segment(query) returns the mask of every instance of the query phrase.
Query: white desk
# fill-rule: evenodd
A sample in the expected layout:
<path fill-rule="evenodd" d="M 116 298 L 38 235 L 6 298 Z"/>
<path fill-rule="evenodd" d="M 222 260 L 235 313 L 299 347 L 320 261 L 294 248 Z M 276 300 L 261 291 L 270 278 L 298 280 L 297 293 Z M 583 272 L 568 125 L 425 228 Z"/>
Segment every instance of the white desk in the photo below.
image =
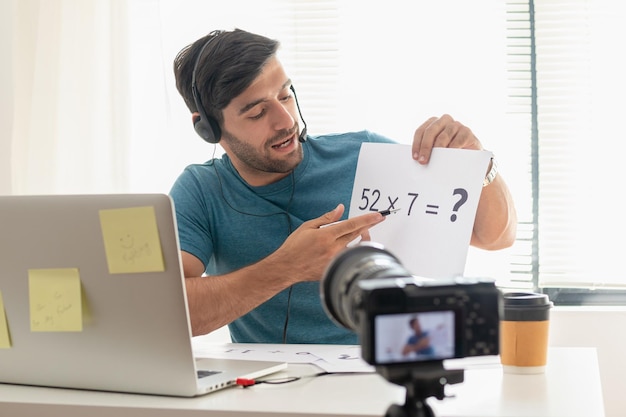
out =
<path fill-rule="evenodd" d="M 316 417 L 329 416 L 383 416 L 391 403 L 404 404 L 404 388 L 391 384 L 377 374 L 359 375 L 329 375 L 282 385 L 263 384 L 243 389 L 237 387 L 192 399 L 6 385 L 0 384 L 0 416 L 23 417 L 39 416 L 52 417 L 186 417 L 201 416 L 242 417 L 297 416 Z M 440 401 L 433 398 L 429 400 L 437 417 L 600 417 L 605 416 L 596 353 L 594 348 L 550 348 L 549 363 L 544 375 L 504 375 L 497 365 L 465 370 L 465 382 L 448 386 L 447 392 L 457 396 Z M 318 370 L 312 365 L 293 364 L 282 374 L 305 375 Z"/>

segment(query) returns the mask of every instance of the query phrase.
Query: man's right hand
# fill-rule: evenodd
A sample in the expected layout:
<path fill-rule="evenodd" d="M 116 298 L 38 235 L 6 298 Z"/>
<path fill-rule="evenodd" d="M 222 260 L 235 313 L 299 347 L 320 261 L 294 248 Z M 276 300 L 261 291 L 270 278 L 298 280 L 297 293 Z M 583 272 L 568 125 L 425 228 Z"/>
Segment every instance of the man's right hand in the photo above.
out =
<path fill-rule="evenodd" d="M 348 244 L 358 238 L 362 240 L 369 240 L 369 229 L 384 220 L 384 216 L 377 212 L 369 213 L 345 220 L 339 221 L 345 209 L 343 204 L 339 204 L 335 209 L 317 218 L 304 223 L 290 235 L 279 249 L 269 257 L 295 272 L 294 276 L 295 282 L 306 281 L 315 281 L 320 280 L 327 266 L 338 253 L 345 249 Z"/>
<path fill-rule="evenodd" d="M 305 222 L 292 233 L 278 249 L 258 262 L 227 274 L 203 278 L 204 266 L 197 257 L 182 251 L 183 266 L 186 278 L 185 282 L 193 335 L 205 334 L 229 323 L 247 313 L 283 290 L 298 282 L 320 280 L 331 260 L 351 242 L 358 238 L 369 240 L 369 229 L 386 218 L 379 213 L 373 212 L 339 222 L 345 208 L 341 204 L 333 210 L 315 219 Z"/>

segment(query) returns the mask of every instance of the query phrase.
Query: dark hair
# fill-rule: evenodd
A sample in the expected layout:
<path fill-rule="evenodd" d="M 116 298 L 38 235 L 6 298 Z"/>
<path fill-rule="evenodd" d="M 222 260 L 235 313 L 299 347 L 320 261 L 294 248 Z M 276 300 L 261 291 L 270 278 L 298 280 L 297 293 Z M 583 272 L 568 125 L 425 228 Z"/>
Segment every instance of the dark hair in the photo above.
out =
<path fill-rule="evenodd" d="M 260 73 L 269 59 L 275 55 L 279 45 L 279 41 L 238 29 L 231 31 L 214 31 L 182 49 L 175 58 L 173 65 L 177 88 L 191 112 L 197 111 L 192 92 L 192 76 L 197 57 L 206 44 L 199 62 L 196 73 L 196 83 L 202 104 L 208 116 L 213 118 L 221 125 L 223 121 L 222 111 L 232 100 L 243 92 Z"/>

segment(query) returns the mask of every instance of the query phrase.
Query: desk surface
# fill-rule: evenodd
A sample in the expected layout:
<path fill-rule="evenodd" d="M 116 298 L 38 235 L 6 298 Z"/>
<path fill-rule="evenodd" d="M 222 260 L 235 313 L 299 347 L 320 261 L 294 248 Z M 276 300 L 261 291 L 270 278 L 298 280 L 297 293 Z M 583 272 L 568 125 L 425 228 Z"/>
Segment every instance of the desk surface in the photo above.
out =
<path fill-rule="evenodd" d="M 377 374 L 331 375 L 306 379 L 283 385 L 262 384 L 247 388 L 234 387 L 197 398 L 180 398 L 8 385 L 0 384 L 0 415 L 16 417 L 34 416 L 61 417 L 102 417 L 115 416 L 136 417 L 205 416 L 242 417 L 258 416 L 263 417 L 287 415 L 308 417 L 335 416 L 383 416 L 390 404 L 404 404 L 404 388 L 391 384 Z M 429 402 L 438 417 L 552 417 L 603 417 L 604 410 L 596 352 L 594 348 L 550 348 L 549 361 L 545 374 L 535 375 L 504 375 L 499 365 L 488 365 L 465 370 L 465 382 L 447 386 L 447 393 L 455 396 L 441 401 L 431 398 Z M 278 375 L 307 375 L 318 370 L 311 364 L 290 364 L 287 370 Z"/>

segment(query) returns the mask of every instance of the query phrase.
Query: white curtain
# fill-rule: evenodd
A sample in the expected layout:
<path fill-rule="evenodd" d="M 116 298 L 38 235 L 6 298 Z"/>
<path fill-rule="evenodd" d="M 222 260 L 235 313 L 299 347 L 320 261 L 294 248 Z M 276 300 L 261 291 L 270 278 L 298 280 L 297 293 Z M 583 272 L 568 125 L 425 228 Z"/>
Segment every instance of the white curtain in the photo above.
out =
<path fill-rule="evenodd" d="M 12 150 L 11 141 L 13 121 L 13 102 L 14 98 L 13 83 L 13 73 L 11 65 L 12 60 L 9 58 L 9 64 L 5 63 L 0 66 L 0 195 L 11 193 Z M 12 56 L 13 17 L 13 4 L 8 2 L 0 1 L 0 55 L 5 57 Z"/>
<path fill-rule="evenodd" d="M 128 16 L 123 2 L 111 1 L 49 0 L 12 0 L 3 2 L 3 16 L 12 18 L 3 56 L 8 56 L 10 89 L 7 112 L 8 123 L 3 128 L 2 147 L 10 157 L 9 169 L 3 182 L 4 192 L 18 194 L 95 192 L 107 192 L 125 189 L 126 184 L 129 135 L 127 49 Z"/>

